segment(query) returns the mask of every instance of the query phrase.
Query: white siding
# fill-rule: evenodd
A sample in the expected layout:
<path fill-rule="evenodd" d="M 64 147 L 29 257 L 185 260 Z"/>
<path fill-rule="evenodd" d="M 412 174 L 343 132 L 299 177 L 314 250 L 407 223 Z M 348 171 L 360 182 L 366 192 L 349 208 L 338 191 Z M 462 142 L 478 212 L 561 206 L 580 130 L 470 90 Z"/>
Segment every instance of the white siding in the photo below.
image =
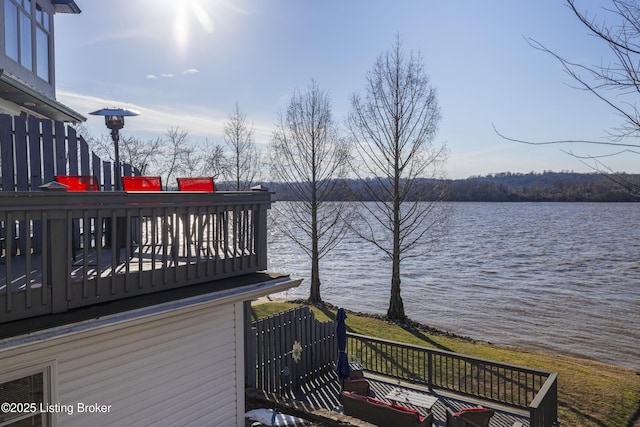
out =
<path fill-rule="evenodd" d="M 53 402 L 76 407 L 78 403 L 112 405 L 108 414 L 56 414 L 53 425 L 76 426 L 229 426 L 244 425 L 240 415 L 244 412 L 244 376 L 242 370 L 242 324 L 241 303 L 220 305 L 215 302 L 131 320 L 116 324 L 60 336 L 0 352 L 0 371 L 6 371 L 31 364 L 54 361 Z"/>

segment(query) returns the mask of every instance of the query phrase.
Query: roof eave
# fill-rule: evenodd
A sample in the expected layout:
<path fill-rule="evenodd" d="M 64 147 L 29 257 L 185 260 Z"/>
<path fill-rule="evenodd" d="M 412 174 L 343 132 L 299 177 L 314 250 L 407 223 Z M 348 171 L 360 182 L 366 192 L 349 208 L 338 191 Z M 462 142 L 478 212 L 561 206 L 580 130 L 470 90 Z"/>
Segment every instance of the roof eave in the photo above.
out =
<path fill-rule="evenodd" d="M 86 121 L 86 117 L 44 94 L 2 69 L 0 69 L 0 97 L 16 104 L 37 114 L 50 119 L 59 121 L 77 123 Z"/>
<path fill-rule="evenodd" d="M 52 0 L 52 4 L 54 8 L 55 13 L 63 13 L 78 14 L 82 12 L 77 5 L 74 0 Z"/>

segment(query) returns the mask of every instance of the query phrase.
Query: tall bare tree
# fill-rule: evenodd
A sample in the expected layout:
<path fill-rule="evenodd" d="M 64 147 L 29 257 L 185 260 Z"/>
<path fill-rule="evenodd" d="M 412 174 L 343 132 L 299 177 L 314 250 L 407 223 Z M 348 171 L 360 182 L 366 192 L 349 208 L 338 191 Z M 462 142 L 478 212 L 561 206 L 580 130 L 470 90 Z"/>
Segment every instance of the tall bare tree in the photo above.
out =
<path fill-rule="evenodd" d="M 633 194 L 640 195 L 640 185 L 612 171 L 606 164 L 607 160 L 601 160 L 615 156 L 640 154 L 640 145 L 636 142 L 640 134 L 640 112 L 637 101 L 640 94 L 640 5 L 637 1 L 623 0 L 610 0 L 609 5 L 603 5 L 598 14 L 580 10 L 575 0 L 566 0 L 566 5 L 597 42 L 603 43 L 609 50 L 611 58 L 603 59 L 596 64 L 586 64 L 571 61 L 565 56 L 547 47 L 533 39 L 529 39 L 530 45 L 551 55 L 560 62 L 564 70 L 573 80 L 579 89 L 589 92 L 611 109 L 613 113 L 621 117 L 622 121 L 618 127 L 608 130 L 608 139 L 598 140 L 575 140 L 529 141 L 508 137 L 496 132 L 505 139 L 528 144 L 539 145 L 573 143 L 604 146 L 611 148 L 610 152 L 598 156 L 577 154 L 571 151 L 563 151 L 579 159 L 585 164 L 621 185 Z"/>
<path fill-rule="evenodd" d="M 244 190 L 248 190 L 255 181 L 259 168 L 259 159 L 256 146 L 253 140 L 253 125 L 248 122 L 246 118 L 246 114 L 240 110 L 236 102 L 234 112 L 230 114 L 224 128 L 224 140 L 231 152 L 229 173 L 231 177 L 236 184 L 235 188 L 237 191 Z"/>
<path fill-rule="evenodd" d="M 353 229 L 360 237 L 373 244 L 390 257 L 392 264 L 390 300 L 387 315 L 390 319 L 404 321 L 406 317 L 401 292 L 401 261 L 409 257 L 424 256 L 423 252 L 417 250 L 419 245 L 424 245 L 431 232 L 446 219 L 445 205 L 437 201 L 444 199 L 444 189 L 439 188 L 436 194 L 429 194 L 427 199 L 425 179 L 440 177 L 441 167 L 446 158 L 446 148 L 433 143 L 441 116 L 435 89 L 431 86 L 420 56 L 403 50 L 399 34 L 392 48 L 379 56 L 367 76 L 364 96 L 356 94 L 352 96 L 352 110 L 348 122 L 352 137 L 357 148 L 353 169 L 355 173 L 361 180 L 372 203 L 362 203 L 362 218 Z"/>
<path fill-rule="evenodd" d="M 272 137 L 271 146 L 271 171 L 273 180 L 289 184 L 293 197 L 302 202 L 294 208 L 280 204 L 275 205 L 276 216 L 286 221 L 277 223 L 280 230 L 303 249 L 311 258 L 311 280 L 309 301 L 313 303 L 321 303 L 319 260 L 338 244 L 346 229 L 341 219 L 345 205 L 341 203 L 332 203 L 328 201 L 339 182 L 336 178 L 341 178 L 346 175 L 348 164 L 348 149 L 339 131 L 337 124 L 333 121 L 330 97 L 327 91 L 321 90 L 316 82 L 312 81 L 305 91 L 295 90 L 290 100 L 286 115 L 281 114 L 277 128 Z"/>
<path fill-rule="evenodd" d="M 185 161 L 191 153 L 193 149 L 189 143 L 189 132 L 178 127 L 170 127 L 165 134 L 166 140 L 160 163 L 158 167 L 158 173 L 163 177 L 164 185 L 169 186 L 173 185 L 172 178 L 175 178 L 179 175 L 186 173 Z"/>

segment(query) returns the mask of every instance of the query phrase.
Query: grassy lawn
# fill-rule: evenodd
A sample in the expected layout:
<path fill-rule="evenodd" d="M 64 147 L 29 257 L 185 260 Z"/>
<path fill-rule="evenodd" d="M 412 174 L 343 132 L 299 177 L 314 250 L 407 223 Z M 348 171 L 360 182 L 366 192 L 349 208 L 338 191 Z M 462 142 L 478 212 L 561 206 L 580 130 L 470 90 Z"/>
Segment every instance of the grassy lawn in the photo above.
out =
<path fill-rule="evenodd" d="M 409 330 L 377 318 L 349 314 L 346 323 L 350 332 L 427 347 L 445 348 L 451 351 L 471 356 L 549 371 L 558 372 L 559 417 L 562 426 L 612 426 L 627 427 L 640 407 L 640 373 L 632 370 L 588 360 L 509 347 L 492 345 L 423 331 Z M 254 316 L 259 318 L 291 309 L 300 304 L 286 302 L 273 302 L 254 306 Z M 334 321 L 335 311 L 323 308 L 312 307 L 318 321 Z"/>

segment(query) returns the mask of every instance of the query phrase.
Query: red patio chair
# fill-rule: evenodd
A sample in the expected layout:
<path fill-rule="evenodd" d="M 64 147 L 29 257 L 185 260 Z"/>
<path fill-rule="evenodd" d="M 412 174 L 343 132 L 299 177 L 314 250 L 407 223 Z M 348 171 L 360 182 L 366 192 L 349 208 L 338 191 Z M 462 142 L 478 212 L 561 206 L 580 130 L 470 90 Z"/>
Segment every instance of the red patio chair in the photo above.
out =
<path fill-rule="evenodd" d="M 192 224 L 188 238 L 186 232 L 184 236 L 186 240 L 185 244 L 187 248 L 187 256 L 191 257 L 191 243 L 194 242 L 198 251 L 203 253 L 207 256 L 212 256 L 212 252 L 210 246 L 210 242 L 204 236 L 209 234 L 204 232 L 210 226 L 210 220 L 209 215 L 205 215 L 199 218 L 199 223 L 194 221 Z M 178 187 L 179 191 L 190 192 L 215 192 L 215 187 L 214 182 L 212 177 L 187 177 L 185 178 L 177 178 Z M 187 217 L 183 216 L 183 224 L 187 224 Z M 197 229 L 200 233 L 195 233 Z"/>
<path fill-rule="evenodd" d="M 494 414 L 494 410 L 481 407 L 464 408 L 456 412 L 450 408 L 446 406 L 446 427 L 488 427 L 490 419 Z"/>
<path fill-rule="evenodd" d="M 123 176 L 122 178 L 123 190 L 127 192 L 158 192 L 162 191 L 162 184 L 160 176 Z M 132 244 L 139 245 L 144 245 L 148 244 L 149 240 L 148 222 L 145 217 L 132 217 L 132 241 L 127 243 L 128 246 L 127 251 L 130 255 L 133 251 Z M 175 259 L 175 249 L 173 246 L 171 251 Z M 147 238 L 143 239 L 143 233 Z M 143 232 L 143 225 L 145 231 Z"/>
<path fill-rule="evenodd" d="M 70 192 L 80 192 L 95 191 L 99 191 L 99 185 L 95 176 L 85 176 L 81 175 L 77 176 L 71 175 L 58 175 L 54 177 L 56 181 L 67 186 L 68 186 L 67 191 Z"/>
<path fill-rule="evenodd" d="M 67 192 L 90 192 L 99 191 L 99 185 L 95 176 L 91 175 L 86 176 L 84 175 L 58 175 L 54 177 L 56 181 L 67 186 Z M 72 257 L 73 261 L 76 261 L 76 254 L 75 249 L 79 246 L 77 240 L 80 234 L 80 219 L 75 219 L 74 222 L 72 236 L 72 244 L 73 248 L 72 253 Z"/>
<path fill-rule="evenodd" d="M 212 177 L 191 177 L 187 178 L 177 178 L 178 187 L 179 191 L 206 192 L 211 192 L 215 191 L 215 187 L 214 182 Z"/>
<path fill-rule="evenodd" d="M 122 179 L 123 187 L 124 191 L 130 192 L 143 191 L 161 191 L 162 189 L 161 176 L 123 176 Z"/>

